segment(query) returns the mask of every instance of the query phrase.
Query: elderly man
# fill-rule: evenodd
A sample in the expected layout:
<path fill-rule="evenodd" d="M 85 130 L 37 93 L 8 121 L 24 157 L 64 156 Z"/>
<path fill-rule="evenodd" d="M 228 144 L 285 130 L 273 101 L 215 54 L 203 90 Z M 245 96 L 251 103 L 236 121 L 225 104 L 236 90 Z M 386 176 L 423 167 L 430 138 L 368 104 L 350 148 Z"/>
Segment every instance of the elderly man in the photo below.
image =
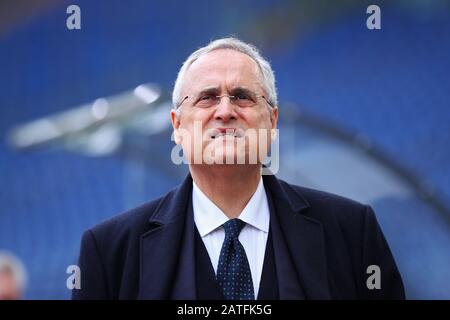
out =
<path fill-rule="evenodd" d="M 371 208 L 338 196 L 289 184 L 271 175 L 262 175 L 262 165 L 272 140 L 276 136 L 278 106 L 274 75 L 270 65 L 253 46 L 234 38 L 227 38 L 214 41 L 191 54 L 180 69 L 173 92 L 174 107 L 171 113 L 175 142 L 181 146 L 191 172 L 180 186 L 162 197 L 98 225 L 84 233 L 79 262 L 81 270 L 81 289 L 73 290 L 73 299 L 215 299 L 244 300 L 267 299 L 404 299 L 404 291 L 401 278 L 389 248 Z"/>

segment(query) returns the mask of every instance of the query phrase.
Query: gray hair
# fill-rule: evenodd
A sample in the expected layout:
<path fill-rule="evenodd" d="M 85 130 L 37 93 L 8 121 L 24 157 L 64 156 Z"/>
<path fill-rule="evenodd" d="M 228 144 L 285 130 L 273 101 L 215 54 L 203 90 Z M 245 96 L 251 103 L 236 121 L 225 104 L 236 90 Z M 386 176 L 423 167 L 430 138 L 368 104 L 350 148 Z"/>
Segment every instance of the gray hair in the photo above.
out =
<path fill-rule="evenodd" d="M 236 38 L 229 37 L 227 38 L 218 39 L 211 42 L 206 46 L 200 48 L 191 54 L 185 61 L 180 69 L 173 89 L 172 100 L 174 108 L 177 109 L 183 100 L 182 91 L 183 84 L 186 73 L 191 64 L 203 55 L 204 55 L 215 50 L 224 49 L 231 49 L 245 54 L 252 58 L 258 65 L 263 78 L 263 86 L 268 95 L 267 99 L 272 106 L 277 106 L 278 104 L 274 73 L 269 62 L 261 56 L 257 48 Z"/>

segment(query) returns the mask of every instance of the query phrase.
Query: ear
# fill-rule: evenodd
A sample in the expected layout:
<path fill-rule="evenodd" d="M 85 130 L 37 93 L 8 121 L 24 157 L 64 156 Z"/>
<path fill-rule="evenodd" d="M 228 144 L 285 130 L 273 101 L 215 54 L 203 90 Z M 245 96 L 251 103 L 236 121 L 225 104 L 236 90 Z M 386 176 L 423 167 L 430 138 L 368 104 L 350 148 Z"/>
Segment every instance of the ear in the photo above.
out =
<path fill-rule="evenodd" d="M 273 141 L 276 139 L 277 135 L 277 129 L 278 111 L 278 107 L 276 106 L 274 106 L 271 111 L 271 122 L 272 126 L 271 133 L 271 140 Z"/>
<path fill-rule="evenodd" d="M 271 119 L 272 129 L 276 129 L 277 128 L 278 112 L 278 107 L 276 106 L 274 106 L 271 111 Z"/>
<path fill-rule="evenodd" d="M 180 110 L 172 109 L 170 113 L 171 120 L 173 129 L 174 129 L 174 140 L 176 144 L 180 144 L 181 142 L 181 138 L 178 130 L 180 126 L 180 122 L 179 111 Z"/>

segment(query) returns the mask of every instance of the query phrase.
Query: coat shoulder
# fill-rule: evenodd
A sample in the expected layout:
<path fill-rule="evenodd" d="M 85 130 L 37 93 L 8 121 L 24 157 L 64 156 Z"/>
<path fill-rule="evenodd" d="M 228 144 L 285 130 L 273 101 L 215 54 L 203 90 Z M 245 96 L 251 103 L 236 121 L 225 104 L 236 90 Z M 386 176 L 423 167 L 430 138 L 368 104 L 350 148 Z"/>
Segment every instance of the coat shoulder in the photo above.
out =
<path fill-rule="evenodd" d="M 118 238 L 122 235 L 127 235 L 131 233 L 136 234 L 141 234 L 145 232 L 149 225 L 149 222 L 158 210 L 161 205 L 167 201 L 169 201 L 176 189 L 175 189 L 162 196 L 126 211 L 118 214 L 99 223 L 93 226 L 90 230 L 94 235 L 96 239 L 100 242 L 105 239 L 107 240 L 111 237 Z"/>
<path fill-rule="evenodd" d="M 355 223 L 362 224 L 365 218 L 368 213 L 372 212 L 371 208 L 367 205 L 349 198 L 340 195 L 288 183 L 284 181 L 280 181 L 285 189 L 289 193 L 289 197 L 295 196 L 300 198 L 309 205 L 309 209 L 307 215 L 323 222 L 329 220 L 337 220 L 341 224 L 351 224 Z"/>

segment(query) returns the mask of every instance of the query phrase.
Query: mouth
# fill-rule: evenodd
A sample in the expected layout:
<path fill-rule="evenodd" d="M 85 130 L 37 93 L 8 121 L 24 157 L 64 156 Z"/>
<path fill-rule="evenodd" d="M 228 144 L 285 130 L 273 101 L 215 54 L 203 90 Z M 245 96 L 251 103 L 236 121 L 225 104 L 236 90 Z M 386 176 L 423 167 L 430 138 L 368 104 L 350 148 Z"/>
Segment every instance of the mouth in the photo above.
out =
<path fill-rule="evenodd" d="M 243 130 L 239 129 L 231 128 L 216 128 L 218 129 L 214 129 L 213 132 L 210 137 L 212 138 L 210 139 L 216 139 L 222 137 L 226 137 L 239 138 L 243 137 Z"/>

